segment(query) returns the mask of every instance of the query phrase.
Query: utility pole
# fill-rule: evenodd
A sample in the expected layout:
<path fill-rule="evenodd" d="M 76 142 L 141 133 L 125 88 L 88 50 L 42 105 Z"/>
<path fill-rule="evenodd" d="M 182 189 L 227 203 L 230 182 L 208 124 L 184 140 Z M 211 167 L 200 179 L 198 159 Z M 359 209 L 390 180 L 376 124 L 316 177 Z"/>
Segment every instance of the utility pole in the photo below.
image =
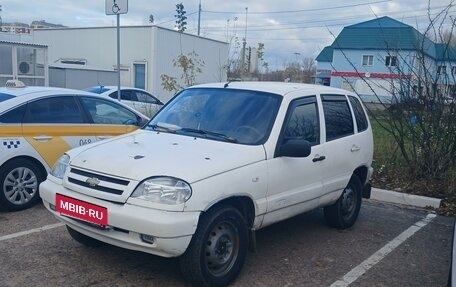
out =
<path fill-rule="evenodd" d="M 243 47 L 241 55 L 241 79 L 245 72 L 246 50 L 247 28 L 247 23 L 248 7 L 246 7 L 245 10 L 246 10 L 245 23 L 245 35 L 243 39 Z"/>
<path fill-rule="evenodd" d="M 2 30 L 2 19 L 0 14 L 0 33 Z M 0 13 L 2 10 L 2 5 L 0 5 Z"/>
<path fill-rule="evenodd" d="M 197 35 L 200 36 L 200 29 L 201 13 L 201 0 L 199 2 L 198 17 L 198 30 Z"/>

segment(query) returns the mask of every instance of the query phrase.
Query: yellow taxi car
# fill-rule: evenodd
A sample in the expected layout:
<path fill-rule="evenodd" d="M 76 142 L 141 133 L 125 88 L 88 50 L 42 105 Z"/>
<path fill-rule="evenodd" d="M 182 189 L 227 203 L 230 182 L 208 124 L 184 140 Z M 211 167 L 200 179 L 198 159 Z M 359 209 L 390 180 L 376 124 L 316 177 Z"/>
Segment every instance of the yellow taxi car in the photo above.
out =
<path fill-rule="evenodd" d="M 92 143 L 103 139 L 133 131 L 145 124 L 149 120 L 146 116 L 117 101 L 87 92 L 60 88 L 40 87 L 27 87 L 20 83 L 11 87 L 0 88 L 0 209 L 7 211 L 21 210 L 30 207 L 39 199 L 38 187 L 57 160 L 64 152 L 72 148 Z"/>

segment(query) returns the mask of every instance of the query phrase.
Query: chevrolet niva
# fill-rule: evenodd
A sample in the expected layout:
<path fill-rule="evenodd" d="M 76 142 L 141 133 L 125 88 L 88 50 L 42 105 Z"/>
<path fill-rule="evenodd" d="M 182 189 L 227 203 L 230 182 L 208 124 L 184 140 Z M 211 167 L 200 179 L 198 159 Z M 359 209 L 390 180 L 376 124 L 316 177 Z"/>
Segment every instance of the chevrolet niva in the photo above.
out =
<path fill-rule="evenodd" d="M 348 91 L 322 86 L 287 83 L 243 82 L 231 82 L 193 86 L 183 90 L 162 108 L 145 127 L 132 133 L 70 150 L 59 159 L 47 179 L 40 187 L 40 194 L 47 209 L 66 224 L 69 233 L 76 241 L 89 246 L 105 243 L 166 257 L 179 257 L 183 276 L 194 285 L 211 286 L 224 286 L 234 280 L 243 266 L 249 246 L 254 246 L 255 231 L 271 224 L 316 208 L 323 207 L 326 220 L 331 226 L 342 229 L 353 226 L 359 214 L 362 198 L 371 196 L 369 180 L 372 174 L 373 140 L 371 126 L 359 98 Z"/>

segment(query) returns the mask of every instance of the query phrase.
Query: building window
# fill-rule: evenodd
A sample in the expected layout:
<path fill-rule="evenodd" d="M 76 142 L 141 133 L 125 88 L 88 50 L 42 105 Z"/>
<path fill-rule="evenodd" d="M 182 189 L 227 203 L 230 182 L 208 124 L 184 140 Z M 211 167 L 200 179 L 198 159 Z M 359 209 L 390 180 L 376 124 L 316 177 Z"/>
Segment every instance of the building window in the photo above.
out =
<path fill-rule="evenodd" d="M 438 75 L 442 75 L 446 74 L 446 66 L 444 65 L 440 65 L 442 66 L 438 66 L 437 69 L 437 73 Z"/>
<path fill-rule="evenodd" d="M 385 65 L 389 67 L 396 66 L 397 66 L 397 57 L 395 56 L 386 56 L 385 61 Z"/>
<path fill-rule="evenodd" d="M 365 66 L 372 66 L 373 64 L 373 55 L 363 55 L 363 60 L 362 65 Z"/>
<path fill-rule="evenodd" d="M 134 86 L 135 88 L 146 89 L 146 64 L 142 63 L 135 63 L 133 64 L 134 68 Z"/>

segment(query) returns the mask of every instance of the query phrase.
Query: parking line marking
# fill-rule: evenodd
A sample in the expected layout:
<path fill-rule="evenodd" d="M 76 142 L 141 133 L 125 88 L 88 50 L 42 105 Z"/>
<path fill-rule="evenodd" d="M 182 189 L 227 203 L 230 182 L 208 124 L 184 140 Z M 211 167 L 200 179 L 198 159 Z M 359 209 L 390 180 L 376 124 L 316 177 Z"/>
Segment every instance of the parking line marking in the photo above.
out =
<path fill-rule="evenodd" d="M 371 268 L 378 263 L 391 252 L 409 238 L 422 228 L 432 221 L 436 216 L 435 214 L 428 214 L 425 218 L 415 223 L 372 255 L 360 264 L 344 275 L 342 279 L 335 282 L 330 287 L 345 287 L 349 285 L 355 281 L 365 273 Z"/>
<path fill-rule="evenodd" d="M 37 228 L 28 230 L 15 233 L 3 236 L 0 236 L 0 241 L 3 241 L 19 237 L 34 233 L 40 232 L 43 231 L 48 230 L 66 225 L 62 223 L 56 223 L 54 224 L 47 225 Z"/>

